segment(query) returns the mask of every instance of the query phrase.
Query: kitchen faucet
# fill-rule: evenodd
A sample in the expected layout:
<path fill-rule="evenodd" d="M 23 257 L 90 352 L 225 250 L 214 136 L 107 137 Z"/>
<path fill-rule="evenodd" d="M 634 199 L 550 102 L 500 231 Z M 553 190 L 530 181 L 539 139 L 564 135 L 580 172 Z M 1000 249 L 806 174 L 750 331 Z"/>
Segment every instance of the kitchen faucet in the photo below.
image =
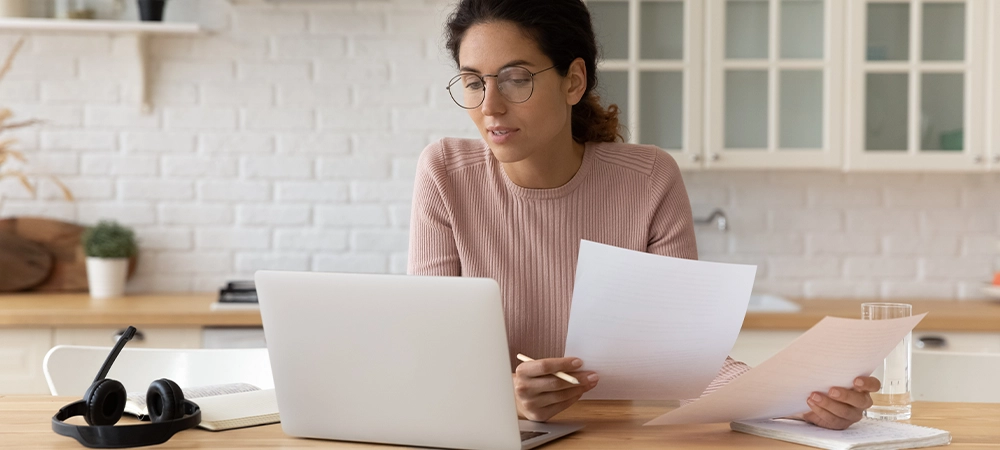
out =
<path fill-rule="evenodd" d="M 707 225 L 715 223 L 719 231 L 725 232 L 729 230 L 728 224 L 728 220 L 723 210 L 717 208 L 710 213 L 708 217 L 701 219 L 694 219 L 694 223 L 700 225 Z"/>

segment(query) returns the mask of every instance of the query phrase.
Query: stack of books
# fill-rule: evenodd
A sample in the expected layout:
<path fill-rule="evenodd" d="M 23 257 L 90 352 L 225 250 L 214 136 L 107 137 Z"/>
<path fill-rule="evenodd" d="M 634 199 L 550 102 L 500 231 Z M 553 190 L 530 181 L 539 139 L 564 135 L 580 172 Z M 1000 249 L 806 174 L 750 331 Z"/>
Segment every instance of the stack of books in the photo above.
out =
<path fill-rule="evenodd" d="M 229 281 L 225 287 L 220 289 L 219 294 L 218 301 L 212 305 L 212 309 L 232 309 L 257 308 L 259 307 L 257 294 L 254 281 L 250 280 L 244 280 L 240 281 Z"/>

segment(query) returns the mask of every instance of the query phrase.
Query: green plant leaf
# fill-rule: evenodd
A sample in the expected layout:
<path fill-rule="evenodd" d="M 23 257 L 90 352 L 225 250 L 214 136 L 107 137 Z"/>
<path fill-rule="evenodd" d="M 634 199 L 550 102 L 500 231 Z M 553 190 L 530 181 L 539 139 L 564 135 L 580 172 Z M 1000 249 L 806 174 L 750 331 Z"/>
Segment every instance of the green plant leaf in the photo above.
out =
<path fill-rule="evenodd" d="M 138 248 L 134 232 L 129 228 L 123 226 L 114 221 L 100 221 L 97 225 L 88 228 L 83 234 L 81 240 L 86 255 L 90 257 L 113 258 L 128 258 L 137 254 Z"/>

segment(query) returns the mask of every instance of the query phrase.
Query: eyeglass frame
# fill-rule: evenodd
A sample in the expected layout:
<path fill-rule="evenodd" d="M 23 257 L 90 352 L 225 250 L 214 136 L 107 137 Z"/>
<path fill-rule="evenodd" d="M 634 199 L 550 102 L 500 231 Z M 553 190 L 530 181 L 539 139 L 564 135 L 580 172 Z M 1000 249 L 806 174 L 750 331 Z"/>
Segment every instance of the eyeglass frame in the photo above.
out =
<path fill-rule="evenodd" d="M 504 95 L 499 83 L 497 81 L 497 87 L 504 99 L 512 103 L 518 104 L 527 102 L 533 94 L 534 88 L 534 76 L 541 73 L 557 67 L 558 63 L 546 68 L 532 73 L 528 68 L 518 65 L 512 65 L 501 68 L 497 74 L 485 74 L 481 75 L 471 72 L 462 72 L 452 77 L 446 88 L 450 96 L 457 105 L 462 108 L 468 110 L 479 108 L 485 101 L 487 85 L 486 78 L 492 77 L 498 79 L 500 72 L 510 68 L 519 68 L 527 71 L 531 78 L 532 83 L 531 88 L 531 92 L 525 100 L 518 102 L 511 100 Z M 455 98 L 450 89 L 458 79 L 465 75 L 472 75 L 477 77 L 483 82 L 483 97 L 479 104 L 471 107 L 467 107 L 459 103 Z"/>

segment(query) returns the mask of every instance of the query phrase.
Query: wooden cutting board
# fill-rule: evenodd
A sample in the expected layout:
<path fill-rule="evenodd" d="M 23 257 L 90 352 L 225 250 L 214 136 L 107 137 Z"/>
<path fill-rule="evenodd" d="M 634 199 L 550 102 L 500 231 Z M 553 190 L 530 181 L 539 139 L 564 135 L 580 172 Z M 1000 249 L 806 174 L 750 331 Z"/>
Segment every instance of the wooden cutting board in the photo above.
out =
<path fill-rule="evenodd" d="M 49 275 L 53 266 L 53 258 L 51 253 L 42 245 L 20 237 L 12 233 L 0 231 L 0 292 L 15 292 L 31 288 L 43 282 Z"/>
<path fill-rule="evenodd" d="M 88 291 L 88 285 L 86 274 L 86 259 L 80 240 L 85 228 L 81 225 L 44 218 L 21 217 L 19 218 L 0 219 L 0 231 L 9 233 L 41 245 L 52 255 L 52 266 L 48 277 L 40 283 L 30 288 L 31 291 L 63 292 L 68 291 Z M 129 278 L 134 273 L 137 258 L 133 257 L 129 265 Z"/>

